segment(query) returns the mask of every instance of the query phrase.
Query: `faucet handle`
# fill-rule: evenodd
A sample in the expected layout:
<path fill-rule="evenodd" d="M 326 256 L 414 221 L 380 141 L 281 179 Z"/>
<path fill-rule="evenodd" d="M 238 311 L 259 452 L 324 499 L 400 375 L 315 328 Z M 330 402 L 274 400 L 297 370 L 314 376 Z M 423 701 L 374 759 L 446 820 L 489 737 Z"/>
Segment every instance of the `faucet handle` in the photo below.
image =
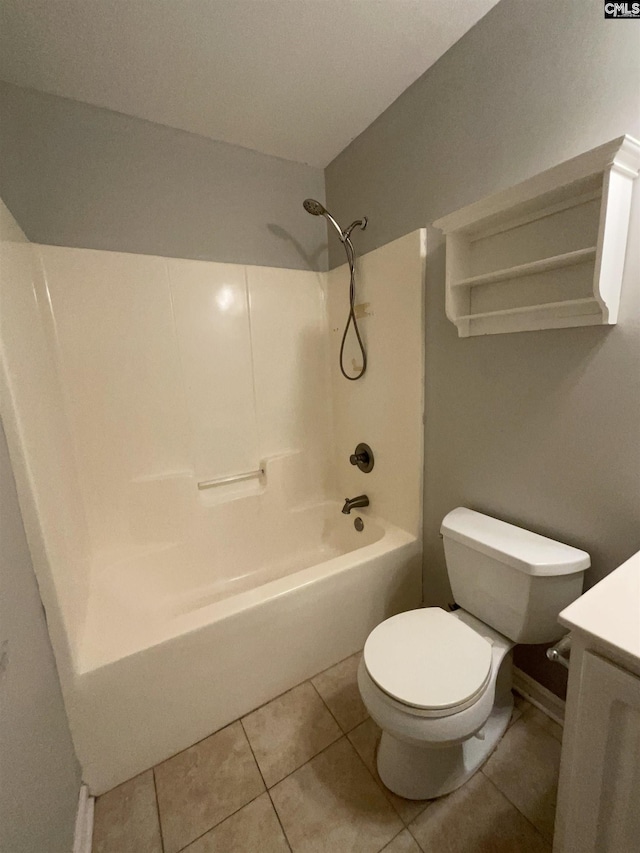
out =
<path fill-rule="evenodd" d="M 371 449 L 366 443 L 359 443 L 356 447 L 354 453 L 350 455 L 349 459 L 351 464 L 358 467 L 363 473 L 368 473 L 374 468 L 374 457 Z"/>

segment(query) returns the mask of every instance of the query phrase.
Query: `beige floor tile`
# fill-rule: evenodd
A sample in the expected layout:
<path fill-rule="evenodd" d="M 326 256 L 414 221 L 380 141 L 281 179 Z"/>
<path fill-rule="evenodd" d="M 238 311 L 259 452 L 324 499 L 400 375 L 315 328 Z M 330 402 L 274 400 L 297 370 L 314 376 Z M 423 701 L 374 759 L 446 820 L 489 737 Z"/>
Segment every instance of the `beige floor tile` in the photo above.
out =
<path fill-rule="evenodd" d="M 400 834 L 387 845 L 383 849 L 382 853 L 421 853 L 420 849 L 415 840 L 407 829 L 404 829 Z"/>
<path fill-rule="evenodd" d="M 258 853 L 289 853 L 290 849 L 285 839 L 283 832 L 268 794 L 264 793 L 196 841 L 185 849 L 183 853 Z"/>
<path fill-rule="evenodd" d="M 242 723 L 267 786 L 271 787 L 341 736 L 341 731 L 310 682 L 305 682 L 243 718 Z"/>
<path fill-rule="evenodd" d="M 477 773 L 461 788 L 447 796 L 434 801 L 409 827 L 424 853 L 551 853 L 551 847 L 542 837 L 505 797 L 481 773 Z"/>
<path fill-rule="evenodd" d="M 401 822 L 347 739 L 343 737 L 271 790 L 273 801 L 294 853 L 378 853 L 402 828 Z"/>
<path fill-rule="evenodd" d="M 313 678 L 312 682 L 345 733 L 352 729 L 368 717 L 368 713 L 362 701 L 357 683 L 357 671 L 361 656 L 359 652 Z"/>
<path fill-rule="evenodd" d="M 389 801 L 393 806 L 405 824 L 409 823 L 413 820 L 426 808 L 430 801 L 425 800 L 421 801 L 408 800 L 398 796 L 385 787 L 378 775 L 376 765 L 376 752 L 381 732 L 376 723 L 372 719 L 368 719 L 347 735 L 349 739 L 363 761 L 375 778 Z"/>
<path fill-rule="evenodd" d="M 547 839 L 552 840 L 561 747 L 560 743 L 529 718 L 527 713 L 510 728 L 483 769 L 484 773 L 496 786 L 534 825 Z"/>
<path fill-rule="evenodd" d="M 236 722 L 157 766 L 155 770 L 159 809 L 165 853 L 175 853 L 255 798 L 264 791 L 264 785 L 241 724 Z"/>
<path fill-rule="evenodd" d="M 93 853 L 162 853 L 162 849 L 153 775 L 150 770 L 142 774 L 97 798 L 95 805 L 94 825 L 92 847 Z"/>
<path fill-rule="evenodd" d="M 550 734 L 557 740 L 562 742 L 563 728 L 556 722 L 549 717 L 543 712 L 534 706 L 530 706 L 524 713 L 525 719 L 529 721 L 534 722 Z"/>

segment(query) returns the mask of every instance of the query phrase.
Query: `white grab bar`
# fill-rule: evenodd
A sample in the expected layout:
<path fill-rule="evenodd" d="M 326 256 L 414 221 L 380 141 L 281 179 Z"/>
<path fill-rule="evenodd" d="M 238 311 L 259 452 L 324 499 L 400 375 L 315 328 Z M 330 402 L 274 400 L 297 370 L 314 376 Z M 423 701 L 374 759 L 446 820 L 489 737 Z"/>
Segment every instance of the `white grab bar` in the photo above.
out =
<path fill-rule="evenodd" d="M 233 475 L 201 482 L 197 484 L 198 490 L 203 490 L 230 483 L 237 482 L 262 476 L 265 474 L 265 469 L 262 467 L 256 470 L 236 475 Z"/>

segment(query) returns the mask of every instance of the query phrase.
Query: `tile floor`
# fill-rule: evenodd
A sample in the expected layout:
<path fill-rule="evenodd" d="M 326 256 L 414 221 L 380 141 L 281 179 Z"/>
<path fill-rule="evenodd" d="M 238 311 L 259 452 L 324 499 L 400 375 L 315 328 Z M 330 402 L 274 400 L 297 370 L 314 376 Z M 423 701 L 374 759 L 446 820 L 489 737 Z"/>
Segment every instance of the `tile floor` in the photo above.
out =
<path fill-rule="evenodd" d="M 355 677 L 360 655 L 354 655 L 173 757 L 96 799 L 93 853 L 355 853 L 550 853 L 562 730 L 544 714 L 517 696 L 510 728 L 482 770 L 457 792 L 433 802 L 406 801 L 383 788 L 377 776 L 374 758 L 379 732 L 360 700 Z"/>

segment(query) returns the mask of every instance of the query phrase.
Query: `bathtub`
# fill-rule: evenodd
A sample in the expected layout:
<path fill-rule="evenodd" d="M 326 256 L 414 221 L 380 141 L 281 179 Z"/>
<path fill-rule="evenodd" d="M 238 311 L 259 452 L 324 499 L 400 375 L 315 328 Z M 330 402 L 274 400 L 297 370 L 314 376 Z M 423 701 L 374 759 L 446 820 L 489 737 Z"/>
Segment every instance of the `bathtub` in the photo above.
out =
<path fill-rule="evenodd" d="M 365 511 L 344 515 L 339 504 L 328 502 L 289 513 L 283 535 L 265 535 L 271 519 L 263 519 L 265 527 L 256 531 L 249 522 L 226 538 L 209 529 L 181 543 L 164 543 L 94 567 L 84 633 L 74 669 L 72 690 L 65 691 L 74 739 L 86 783 L 96 796 L 194 743 L 361 648 L 371 628 L 390 615 L 419 605 L 421 597 L 421 543 L 415 536 Z M 355 531 L 353 521 L 358 514 L 364 518 L 364 531 Z"/>

